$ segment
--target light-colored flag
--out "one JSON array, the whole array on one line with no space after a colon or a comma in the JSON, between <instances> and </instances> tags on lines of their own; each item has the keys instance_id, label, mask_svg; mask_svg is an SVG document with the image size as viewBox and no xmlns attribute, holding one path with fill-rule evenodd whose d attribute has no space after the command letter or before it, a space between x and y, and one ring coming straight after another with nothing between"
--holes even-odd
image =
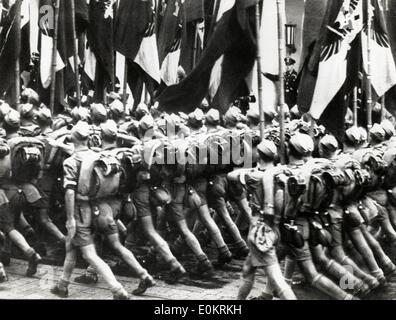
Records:
<instances>
[{"instance_id":1,"label":"light-colored flag","mask_svg":"<svg viewBox=\"0 0 396 320\"><path fill-rule=\"evenodd\" d=\"M339 10L337 15L335 20L330 22L327 26L327 29L322 47L316 84L311 105L310 112L314 119L319 119L326 108L344 84L347 74L347 55L351 48L351 44L356 37L363 29L363 0L344 0L340 9L337 6L336 2L330 4L333 10Z\"/></svg>"},{"instance_id":2,"label":"light-colored flag","mask_svg":"<svg viewBox=\"0 0 396 320\"><path fill-rule=\"evenodd\" d=\"M379 0L370 0L370 7L372 18L372 38L370 42L371 56L371 80L372 86L379 97L383 96L386 92L396 84L396 68L390 44L389 36L387 31L383 8ZM362 53L364 70L368 73L368 42L367 29L366 27L362 33Z\"/></svg>"},{"instance_id":3,"label":"light-colored flag","mask_svg":"<svg viewBox=\"0 0 396 320\"><path fill-rule=\"evenodd\" d=\"M96 72L97 60L95 55L88 44L86 39L84 57L85 57L84 70L84 71L89 78L93 81L95 81Z\"/></svg>"},{"instance_id":4,"label":"light-colored flag","mask_svg":"<svg viewBox=\"0 0 396 320\"><path fill-rule=\"evenodd\" d=\"M260 36L260 42L262 50L261 62L262 74L261 73L263 90L263 109L265 113L273 114L276 112L276 108L278 101L277 83L269 79L266 75L279 76L279 66L278 21L278 12L276 0L263 0L263 7L261 19ZM258 86L258 81L257 62L247 80L247 83L252 95L259 97ZM281 13L286 17L285 8L284 7Z\"/></svg>"},{"instance_id":5,"label":"light-colored flag","mask_svg":"<svg viewBox=\"0 0 396 320\"><path fill-rule=\"evenodd\" d=\"M51 74L52 62L53 42L53 38L46 35L42 33L41 36L41 46L40 53L41 51L40 64L40 75L43 88L48 88L51 83L52 78ZM56 72L62 70L65 66L65 65L58 51L57 54L57 61Z\"/></svg>"}]
</instances>

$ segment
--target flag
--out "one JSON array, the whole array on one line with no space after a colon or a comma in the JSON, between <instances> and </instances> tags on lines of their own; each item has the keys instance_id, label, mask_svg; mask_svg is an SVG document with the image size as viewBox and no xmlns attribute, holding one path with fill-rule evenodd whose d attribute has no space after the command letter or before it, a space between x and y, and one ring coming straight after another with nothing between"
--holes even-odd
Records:
<instances>
[{"instance_id":1,"label":"flag","mask_svg":"<svg viewBox=\"0 0 396 320\"><path fill-rule=\"evenodd\" d=\"M177 83L177 72L179 65L181 50L181 44L185 29L185 25L186 19L185 14L185 8L182 0L169 0L162 9L163 18L162 19L158 36L158 52L161 69L161 79L166 86L172 85Z\"/></svg>"},{"instance_id":2,"label":"flag","mask_svg":"<svg viewBox=\"0 0 396 320\"><path fill-rule=\"evenodd\" d=\"M318 120L333 99L342 87L347 78L347 56L353 42L363 29L363 0L339 0L329 2L327 18L325 22L321 33L322 37L315 46L312 58L316 58L319 51L319 61L315 87L312 97L312 102L310 106L310 112L314 119ZM310 94L309 89L298 94L302 96L306 95L305 99L309 98ZM301 78L301 82L305 81Z\"/></svg>"},{"instance_id":3,"label":"flag","mask_svg":"<svg viewBox=\"0 0 396 320\"><path fill-rule=\"evenodd\" d=\"M320 35L320 34L328 5L327 5L329 0L323 0L319 1L315 0L305 0L304 13L302 32L302 40L303 44L302 46L301 61L304 62L309 52L309 48L312 44L316 42ZM301 69L303 63L301 63L300 68Z\"/></svg>"},{"instance_id":4,"label":"flag","mask_svg":"<svg viewBox=\"0 0 396 320\"><path fill-rule=\"evenodd\" d=\"M140 102L141 92L144 82L151 95L154 95L154 91L160 83L161 79L160 68L156 35L157 11L157 4L155 0L120 0L115 25L114 47L120 53L126 57L128 66L128 82L136 102Z\"/></svg>"},{"instance_id":5,"label":"flag","mask_svg":"<svg viewBox=\"0 0 396 320\"><path fill-rule=\"evenodd\" d=\"M197 61L201 55L204 47L205 29L207 20L205 14L205 0L186 0L184 4L186 17L186 23L185 30L183 36L183 40L181 44L180 64L188 75L194 67Z\"/></svg>"},{"instance_id":6,"label":"flag","mask_svg":"<svg viewBox=\"0 0 396 320\"><path fill-rule=\"evenodd\" d=\"M387 27L389 34L390 41L394 59L396 59L396 2L389 0L384 0L385 13L387 25ZM385 98L385 105L388 111L396 118L396 85L386 93Z\"/></svg>"},{"instance_id":7,"label":"flag","mask_svg":"<svg viewBox=\"0 0 396 320\"><path fill-rule=\"evenodd\" d=\"M327 2L327 7L321 30L316 41L311 42L306 50L307 54L299 79L298 104L301 112L310 111L311 115L322 124L339 139L343 139L346 110L349 104L348 95L357 83L358 79L359 66L361 62L361 32L363 28L363 0L338 0Z\"/></svg>"},{"instance_id":8,"label":"flag","mask_svg":"<svg viewBox=\"0 0 396 320\"><path fill-rule=\"evenodd\" d=\"M253 67L256 54L255 25L255 9L251 4L255 4L255 1L237 0L234 6L223 14L217 24L200 60L195 68L186 79L177 85L168 87L158 98L161 108L168 111L181 111L188 112L195 109L202 101L208 93L214 68L219 59L223 56L221 75L221 80L212 102L213 105L222 111L226 110L231 102L237 98L240 86L245 83L245 79L247 75Z\"/></svg>"},{"instance_id":9,"label":"flag","mask_svg":"<svg viewBox=\"0 0 396 320\"><path fill-rule=\"evenodd\" d=\"M190 22L198 20L203 19L205 15L204 6L204 0L185 0L184 4L186 13L186 22Z\"/></svg>"},{"instance_id":10,"label":"flag","mask_svg":"<svg viewBox=\"0 0 396 320\"><path fill-rule=\"evenodd\" d=\"M53 41L54 31L54 10L51 0L41 0L40 3L39 30L40 28L40 74L41 84L44 89L48 89L52 81L51 77L53 51L54 39ZM65 66L65 65L58 51L57 50L56 67L56 72L62 70Z\"/></svg>"},{"instance_id":11,"label":"flag","mask_svg":"<svg viewBox=\"0 0 396 320\"><path fill-rule=\"evenodd\" d=\"M366 5L364 9L365 19L365 24L361 39L362 41L362 51L364 72L368 73L368 49L367 18L367 11L370 9L372 17L372 27L371 31L372 37L370 41L371 57L371 84L377 96L381 97L391 88L396 84L396 69L393 55L392 54L391 46L382 4L377 0L368 0L365 4L370 6L368 10Z\"/></svg>"},{"instance_id":12,"label":"flag","mask_svg":"<svg viewBox=\"0 0 396 320\"><path fill-rule=\"evenodd\" d=\"M103 101L103 96L104 88L112 87L114 83L114 40L113 42L114 28L115 8L116 0L96 0L94 1L90 1L89 8L89 23L87 30L88 47L86 50L89 67L91 67L96 62L95 91L95 99L98 101ZM94 54L95 60L90 53L90 49ZM91 70L87 71L91 74Z\"/></svg>"},{"instance_id":13,"label":"flag","mask_svg":"<svg viewBox=\"0 0 396 320\"><path fill-rule=\"evenodd\" d=\"M261 72L263 95L263 108L265 113L272 114L276 114L276 107L278 103L278 93L276 80L279 76L279 59L278 36L278 16L276 0L263 0L263 5L260 26L260 36L259 40L263 49L261 59ZM254 67L246 79L251 95L258 97L258 78L257 63L255 63ZM282 15L285 15L284 10Z\"/></svg>"},{"instance_id":14,"label":"flag","mask_svg":"<svg viewBox=\"0 0 396 320\"><path fill-rule=\"evenodd\" d=\"M17 59L19 56L20 70L22 71L28 68L30 57L29 34L29 6L21 1L14 1L11 7L4 6L4 8L8 14L3 16L3 22L2 20L3 27L0 36L0 73L1 77L0 86L0 96L4 95L13 85L15 78L15 67ZM18 28L16 20L16 16L19 12L21 19L20 30L16 29ZM20 33L21 41L18 45L16 42L17 38L17 33Z\"/></svg>"}]
</instances>

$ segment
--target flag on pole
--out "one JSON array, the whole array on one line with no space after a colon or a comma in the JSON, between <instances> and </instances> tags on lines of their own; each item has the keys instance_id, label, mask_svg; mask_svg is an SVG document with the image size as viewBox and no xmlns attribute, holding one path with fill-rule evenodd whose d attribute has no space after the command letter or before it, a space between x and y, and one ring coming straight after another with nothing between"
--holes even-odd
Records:
<instances>
[{"instance_id":1,"label":"flag on pole","mask_svg":"<svg viewBox=\"0 0 396 320\"><path fill-rule=\"evenodd\" d=\"M15 65L18 58L19 58L20 68L21 72L27 68L30 60L29 21L30 17L29 12L29 4L22 2L20 10L21 20L20 30L17 30L16 17L17 2L13 1L8 7L4 4L3 8L7 14L3 16L2 22L3 26L0 36L0 73L1 77L0 86L0 96L6 93L12 86L15 80ZM16 41L17 33L21 34L20 52L17 52Z\"/></svg>"},{"instance_id":2,"label":"flag on pole","mask_svg":"<svg viewBox=\"0 0 396 320\"><path fill-rule=\"evenodd\" d=\"M357 83L359 68L362 56L360 34L363 29L363 0L334 0L328 1L320 32L316 32L317 39L304 35L304 44L309 47L303 49L307 54L299 76L298 105L301 112L309 112L334 135L341 139L343 138L346 111L349 103L347 96ZM317 6L310 6L314 12L323 12L322 8ZM306 18L314 15L306 9ZM304 33L310 32L311 28L306 27ZM303 24L307 26L307 21Z\"/></svg>"},{"instance_id":3,"label":"flag on pole","mask_svg":"<svg viewBox=\"0 0 396 320\"><path fill-rule=\"evenodd\" d=\"M104 88L111 88L114 84L114 64L114 43L113 39L114 35L114 21L116 10L116 0L96 0L94 1L90 1L89 8L89 23L87 30L88 48L86 52L88 56L90 67L96 62L95 90L95 99L99 101L103 101L103 96ZM89 51L90 49L94 54L95 58L94 60ZM87 71L92 75L92 70Z\"/></svg>"},{"instance_id":4,"label":"flag on pole","mask_svg":"<svg viewBox=\"0 0 396 320\"><path fill-rule=\"evenodd\" d=\"M158 40L158 52L161 69L161 79L166 86L169 86L177 83L177 72L179 65L181 50L181 44L183 36L185 32L186 26L185 8L182 0L169 0L168 2L163 4L164 6L161 11L163 15L159 29Z\"/></svg>"},{"instance_id":5,"label":"flag on pole","mask_svg":"<svg viewBox=\"0 0 396 320\"><path fill-rule=\"evenodd\" d=\"M361 36L362 44L363 67L365 72L367 73L368 59L368 45L367 22L368 17L366 12L371 9L372 23L372 39L370 40L371 58L371 80L372 86L378 97L382 97L386 92L396 84L396 70L395 63L391 48L390 41L385 19L383 7L379 0L368 0L365 4L370 6L367 11L367 5L365 8L364 12L365 16L365 26Z\"/></svg>"},{"instance_id":6,"label":"flag on pole","mask_svg":"<svg viewBox=\"0 0 396 320\"><path fill-rule=\"evenodd\" d=\"M117 51L126 57L128 64L128 82L136 102L140 99L142 93L143 81L152 96L154 93L154 88L158 87L161 80L160 68L156 35L157 11L157 0L119 0L118 12L115 23L115 31L114 46Z\"/></svg>"},{"instance_id":7,"label":"flag on pole","mask_svg":"<svg viewBox=\"0 0 396 320\"><path fill-rule=\"evenodd\" d=\"M260 26L260 31L259 40L263 49L261 58L263 97L263 109L265 113L272 114L276 114L276 107L278 103L278 93L276 80L279 76L279 65L278 30L278 17L276 0L263 0L263 5ZM258 77L257 64L256 62L253 68L246 80L250 91L250 94L258 97ZM285 11L281 14L285 15Z\"/></svg>"},{"instance_id":8,"label":"flag on pole","mask_svg":"<svg viewBox=\"0 0 396 320\"><path fill-rule=\"evenodd\" d=\"M184 3L186 18L186 25L181 45L180 64L188 75L194 67L202 53L204 47L205 29L206 25L205 8L206 8L204 0L186 0Z\"/></svg>"},{"instance_id":9,"label":"flag on pole","mask_svg":"<svg viewBox=\"0 0 396 320\"><path fill-rule=\"evenodd\" d=\"M54 39L53 41L54 31L54 8L51 0L41 0L40 3L39 28L40 30L40 74L41 84L44 89L48 89L52 81L51 76L52 62ZM58 50L57 53L56 72L60 71L66 66L60 55Z\"/></svg>"},{"instance_id":10,"label":"flag on pole","mask_svg":"<svg viewBox=\"0 0 396 320\"><path fill-rule=\"evenodd\" d=\"M213 70L217 67L216 62L223 56L220 82L212 101L213 105L222 111L226 110L229 106L238 96L238 91L241 85L245 85L245 78L253 67L256 54L255 25L255 10L254 5L258 1L244 0L236 0L235 5L223 14L216 27L196 67L185 80L178 84L167 88L158 98L160 105L164 110L173 111L181 111L188 112L195 109L202 101L208 93L210 88L211 80L218 72Z\"/></svg>"},{"instance_id":11,"label":"flag on pole","mask_svg":"<svg viewBox=\"0 0 396 320\"><path fill-rule=\"evenodd\" d=\"M319 44L321 48L317 79L311 105L310 112L314 119L319 119L329 104L341 88L347 78L347 54L351 48L351 44L363 29L363 0L346 0L342 1L332 1L330 5L330 15L321 40Z\"/></svg>"}]
</instances>

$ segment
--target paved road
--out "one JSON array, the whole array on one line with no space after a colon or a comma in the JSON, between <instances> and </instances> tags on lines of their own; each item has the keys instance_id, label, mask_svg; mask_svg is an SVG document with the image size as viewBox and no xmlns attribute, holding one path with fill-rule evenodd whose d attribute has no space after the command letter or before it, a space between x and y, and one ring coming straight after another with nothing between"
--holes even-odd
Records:
<instances>
[{"instance_id":1,"label":"paved road","mask_svg":"<svg viewBox=\"0 0 396 320\"><path fill-rule=\"evenodd\" d=\"M207 279L193 273L195 263L193 257L187 254L181 261L189 272L189 276L180 283L175 285L166 284L162 279L165 272L160 262L141 261L156 279L158 286L148 289L144 297L133 297L133 299L184 300L234 300L237 295L243 261L235 260L230 264L220 269L215 270L214 276ZM0 299L57 299L48 291L62 273L63 254L54 259L45 259L46 265L40 265L36 277L28 278L24 276L27 265L25 261L18 259L12 259L10 266L6 268L9 278L8 282L0 284ZM69 299L112 299L112 294L107 290L104 281L99 279L98 285L92 286L83 285L72 282L69 291ZM129 292L136 288L139 282L127 268L118 266L114 257L105 257L105 260L110 264L119 280ZM373 299L396 300L396 274L389 279L386 285L370 295L367 299ZM328 299L328 297L307 285L301 285L293 287L298 299ZM256 283L250 297L258 296L261 288L265 287L265 277L259 274L256 278ZM396 257L396 248L390 248L384 245L385 250L395 263ZM216 257L215 250L209 248L209 256L213 261ZM84 269L75 269L73 279L82 273ZM81 258L78 266L82 268ZM297 279L302 276L297 274ZM52 252L49 256L55 256Z\"/></svg>"},{"instance_id":2,"label":"paved road","mask_svg":"<svg viewBox=\"0 0 396 320\"><path fill-rule=\"evenodd\" d=\"M162 280L158 280L158 284L155 288L150 288L143 297L133 297L132 299L169 300L231 300L235 299L239 284L239 280L240 270L242 262L235 262L229 266L224 270L217 270L215 276L211 279L194 279L194 277L184 280L182 284L172 285L166 284ZM10 281L0 284L0 299L59 299L48 291L49 289L61 274L62 268L45 265L41 265L36 276L32 278L28 278L24 276L27 265L25 261L13 259L10 266L7 270ZM96 286L91 286L78 284L73 282L70 287L70 294L69 299L111 299L112 296L101 279ZM393 277L386 286L370 297L370 299L396 299L396 277ZM309 286L304 285L299 287L294 288L299 299L326 299L328 298ZM138 280L132 277L118 276L117 277L130 293L138 285ZM263 277L259 276L251 296L257 296L260 292L259 288L265 285ZM79 275L84 271L81 269L75 269L75 276Z\"/></svg>"}]
</instances>

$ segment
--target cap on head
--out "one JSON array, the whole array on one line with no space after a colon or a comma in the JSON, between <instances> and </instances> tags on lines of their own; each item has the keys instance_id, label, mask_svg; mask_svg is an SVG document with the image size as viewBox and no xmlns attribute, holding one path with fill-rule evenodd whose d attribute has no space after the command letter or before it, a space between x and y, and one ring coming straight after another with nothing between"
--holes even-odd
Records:
<instances>
[{"instance_id":1,"label":"cap on head","mask_svg":"<svg viewBox=\"0 0 396 320\"><path fill-rule=\"evenodd\" d=\"M319 145L326 151L331 152L335 152L337 149L338 151L339 146L338 142L334 136L330 135L325 135L320 141Z\"/></svg>"},{"instance_id":2,"label":"cap on head","mask_svg":"<svg viewBox=\"0 0 396 320\"><path fill-rule=\"evenodd\" d=\"M381 123L381 125L385 132L388 137L391 137L395 135L396 134L394 124L393 126L392 122L387 119L384 119Z\"/></svg>"},{"instance_id":3,"label":"cap on head","mask_svg":"<svg viewBox=\"0 0 396 320\"><path fill-rule=\"evenodd\" d=\"M4 119L5 115L9 113L12 108L6 103L2 103L0 106L0 119Z\"/></svg>"},{"instance_id":4,"label":"cap on head","mask_svg":"<svg viewBox=\"0 0 396 320\"><path fill-rule=\"evenodd\" d=\"M20 109L20 115L22 119L27 119L29 120L34 118L35 112L33 104L27 103L26 103L22 105Z\"/></svg>"},{"instance_id":5,"label":"cap on head","mask_svg":"<svg viewBox=\"0 0 396 320\"><path fill-rule=\"evenodd\" d=\"M123 103L119 100L114 100L110 105L110 112L114 115L118 117L121 117L124 113L124 107Z\"/></svg>"},{"instance_id":6,"label":"cap on head","mask_svg":"<svg viewBox=\"0 0 396 320\"><path fill-rule=\"evenodd\" d=\"M234 106L233 106L229 108L224 117L224 120L228 123L237 123L239 120L240 122L240 116L241 114L240 109Z\"/></svg>"},{"instance_id":7,"label":"cap on head","mask_svg":"<svg viewBox=\"0 0 396 320\"><path fill-rule=\"evenodd\" d=\"M196 110L188 115L188 125L193 127L202 126L202 123L205 116L202 110L198 108Z\"/></svg>"},{"instance_id":8,"label":"cap on head","mask_svg":"<svg viewBox=\"0 0 396 320\"><path fill-rule=\"evenodd\" d=\"M206 115L205 118L206 123L211 124L218 124L218 123L220 120L220 114L218 110L213 108L209 110Z\"/></svg>"},{"instance_id":9,"label":"cap on head","mask_svg":"<svg viewBox=\"0 0 396 320\"><path fill-rule=\"evenodd\" d=\"M39 106L39 96L37 92L30 88L27 88L23 90L21 94L21 99L22 103L28 103L32 104L37 107Z\"/></svg>"},{"instance_id":10,"label":"cap on head","mask_svg":"<svg viewBox=\"0 0 396 320\"><path fill-rule=\"evenodd\" d=\"M365 136L365 130L362 128L355 126L354 126L345 131L345 136L347 140L347 141L356 146L357 146L363 143L367 138L367 133Z\"/></svg>"},{"instance_id":11,"label":"cap on head","mask_svg":"<svg viewBox=\"0 0 396 320\"><path fill-rule=\"evenodd\" d=\"M37 112L37 118L42 121L50 120L52 117L52 115L50 109L46 107L42 108Z\"/></svg>"},{"instance_id":12,"label":"cap on head","mask_svg":"<svg viewBox=\"0 0 396 320\"><path fill-rule=\"evenodd\" d=\"M136 111L136 116L139 117L144 117L144 116L149 114L149 109L147 105L143 103L141 103L137 106Z\"/></svg>"},{"instance_id":13,"label":"cap on head","mask_svg":"<svg viewBox=\"0 0 396 320\"><path fill-rule=\"evenodd\" d=\"M146 131L150 129L154 128L154 124L155 124L153 117L150 115L145 115L139 122L139 127L142 131Z\"/></svg>"},{"instance_id":14,"label":"cap on head","mask_svg":"<svg viewBox=\"0 0 396 320\"><path fill-rule=\"evenodd\" d=\"M4 120L4 121L9 127L14 128L19 128L20 126L20 115L16 110L12 109L5 115Z\"/></svg>"},{"instance_id":15,"label":"cap on head","mask_svg":"<svg viewBox=\"0 0 396 320\"><path fill-rule=\"evenodd\" d=\"M74 122L82 121L89 122L90 118L90 113L88 109L83 107L76 107L72 109L71 113L72 119L73 117Z\"/></svg>"},{"instance_id":16,"label":"cap on head","mask_svg":"<svg viewBox=\"0 0 396 320\"><path fill-rule=\"evenodd\" d=\"M313 152L314 148L314 143L312 139L309 135L300 133L296 133L296 134L292 136L289 142L292 147L300 154L303 156L307 155Z\"/></svg>"},{"instance_id":17,"label":"cap on head","mask_svg":"<svg viewBox=\"0 0 396 320\"><path fill-rule=\"evenodd\" d=\"M112 120L107 120L107 121L101 124L100 126L102 135L110 139L115 139L117 138L118 128L116 123Z\"/></svg>"},{"instance_id":18,"label":"cap on head","mask_svg":"<svg viewBox=\"0 0 396 320\"><path fill-rule=\"evenodd\" d=\"M83 141L87 140L90 134L90 128L87 122L83 121L80 121L72 128L71 133L72 137L79 141Z\"/></svg>"},{"instance_id":19,"label":"cap on head","mask_svg":"<svg viewBox=\"0 0 396 320\"><path fill-rule=\"evenodd\" d=\"M385 140L386 134L386 133L384 129L380 124L376 123L375 123L372 128L371 128L369 133L371 138L379 142L383 142Z\"/></svg>"},{"instance_id":20,"label":"cap on head","mask_svg":"<svg viewBox=\"0 0 396 320\"><path fill-rule=\"evenodd\" d=\"M259 151L263 154L269 158L274 159L277 153L277 149L276 145L272 141L264 139L257 147L258 151Z\"/></svg>"},{"instance_id":21,"label":"cap on head","mask_svg":"<svg viewBox=\"0 0 396 320\"><path fill-rule=\"evenodd\" d=\"M101 122L102 122L106 121L107 117L107 113L106 109L103 104L92 104L91 107L91 115L94 121L95 120Z\"/></svg>"},{"instance_id":22,"label":"cap on head","mask_svg":"<svg viewBox=\"0 0 396 320\"><path fill-rule=\"evenodd\" d=\"M109 99L114 100L121 100L121 97L118 93L114 92L110 92L110 94L108 96Z\"/></svg>"}]
</instances>

